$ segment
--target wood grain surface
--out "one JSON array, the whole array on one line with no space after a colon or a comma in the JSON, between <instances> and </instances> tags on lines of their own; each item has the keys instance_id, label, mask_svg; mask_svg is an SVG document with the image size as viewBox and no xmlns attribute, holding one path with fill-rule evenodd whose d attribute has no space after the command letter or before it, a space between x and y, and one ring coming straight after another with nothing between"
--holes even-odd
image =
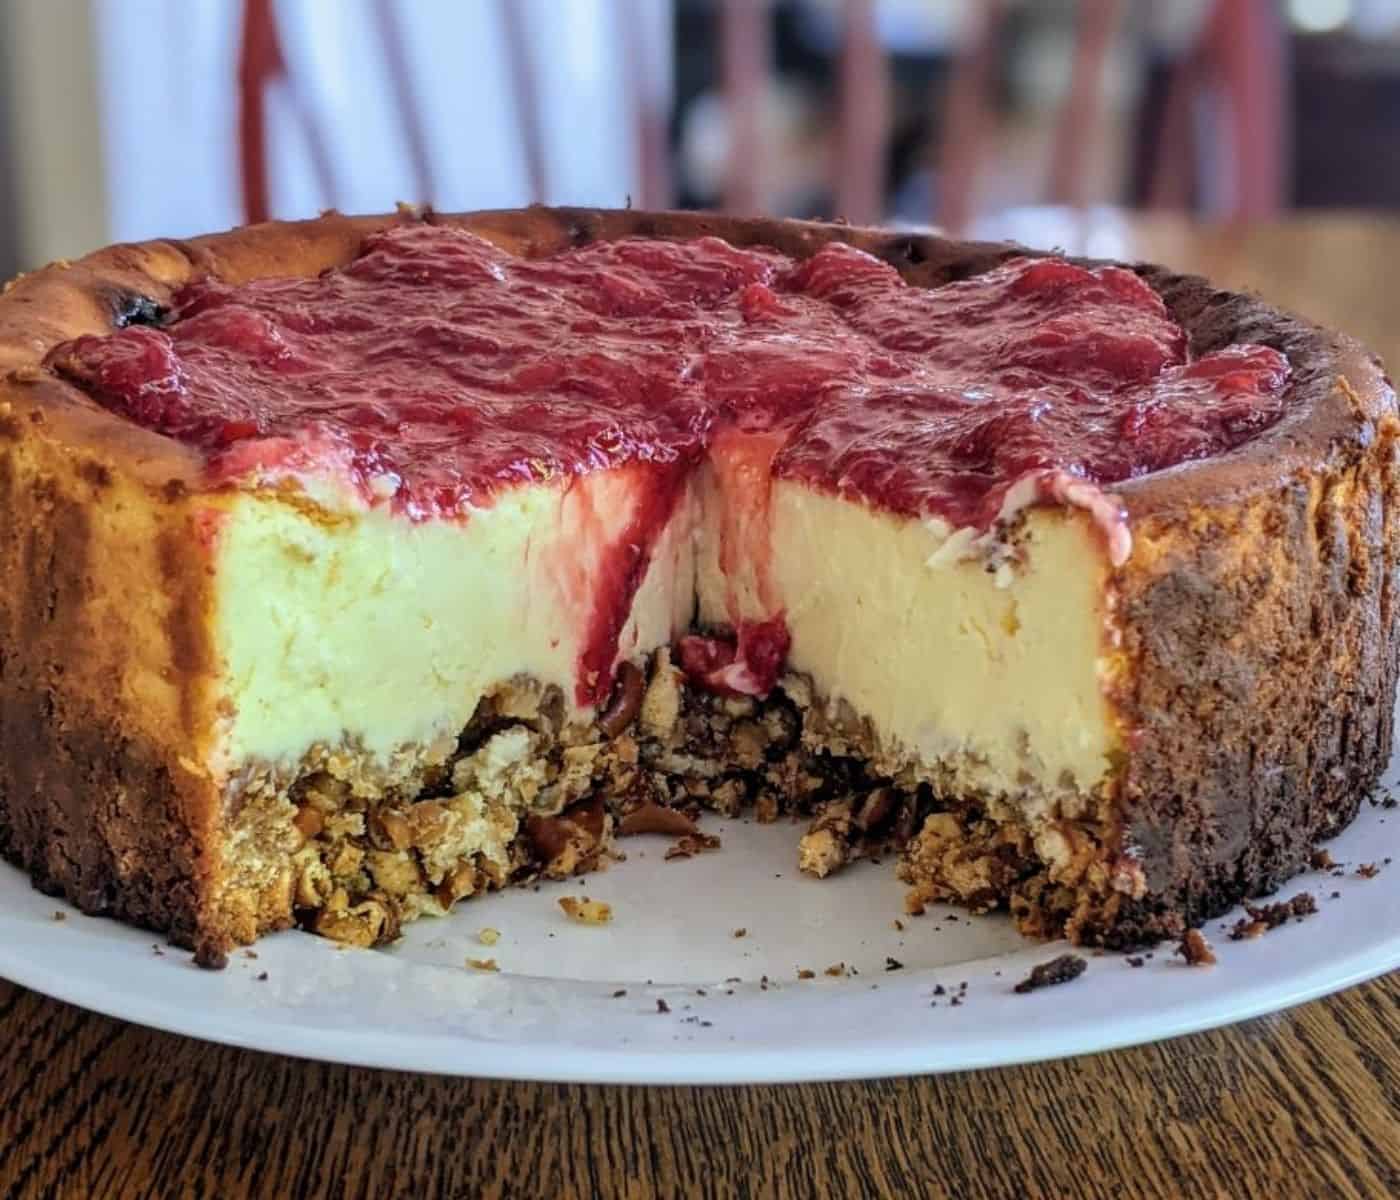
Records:
<instances>
[{"instance_id":1,"label":"wood grain surface","mask_svg":"<svg viewBox=\"0 0 1400 1200\"><path fill-rule=\"evenodd\" d=\"M1343 994L1231 1028L1145 1047L1025 1067L910 1080L783 1087L639 1088L536 1085L444 1079L326 1065L213 1046L117 1022L0 982L0 1197L732 1196L895 1195L910 1197L1400 1197L1400 973ZM1356 334L1392 363L1400 363L1400 222L1340 215L1299 219L1259 228L1198 230L1173 220L1040 213L1001 226L1025 238L1082 252L1154 258L1246 288Z\"/></svg>"}]
</instances>

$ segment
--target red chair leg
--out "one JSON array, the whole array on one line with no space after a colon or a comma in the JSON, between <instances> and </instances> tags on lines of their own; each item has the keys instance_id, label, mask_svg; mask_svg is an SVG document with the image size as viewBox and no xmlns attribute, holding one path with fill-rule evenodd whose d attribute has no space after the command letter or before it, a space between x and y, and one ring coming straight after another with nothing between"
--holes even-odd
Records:
<instances>
[{"instance_id":1,"label":"red chair leg","mask_svg":"<svg viewBox=\"0 0 1400 1200\"><path fill-rule=\"evenodd\" d=\"M963 229L971 217L977 168L990 120L988 98L1004 12L1001 0L984 0L971 6L968 33L963 52L957 59L947 93L938 160L939 171L934 220L953 232Z\"/></svg>"},{"instance_id":2,"label":"red chair leg","mask_svg":"<svg viewBox=\"0 0 1400 1200\"><path fill-rule=\"evenodd\" d=\"M1086 199L1084 184L1089 153L1100 126L1101 94L1105 64L1122 16L1122 0L1079 0L1075 46L1069 90L1057 118L1047 182L1047 199L1052 204L1081 207Z\"/></svg>"},{"instance_id":3,"label":"red chair leg","mask_svg":"<svg viewBox=\"0 0 1400 1200\"><path fill-rule=\"evenodd\" d=\"M628 104L634 124L640 191L638 199L640 207L651 210L668 208L673 201L667 137L666 113L650 74L648 49L642 36L644 17L643 0L616 0L615 11L621 36Z\"/></svg>"},{"instance_id":4,"label":"red chair leg","mask_svg":"<svg viewBox=\"0 0 1400 1200\"><path fill-rule=\"evenodd\" d=\"M252 224L267 220L270 212L266 139L266 87L271 80L285 75L285 63L279 43L272 0L244 0L238 71L238 135L239 161L245 222Z\"/></svg>"},{"instance_id":5,"label":"red chair leg","mask_svg":"<svg viewBox=\"0 0 1400 1200\"><path fill-rule=\"evenodd\" d=\"M766 75L770 61L768 11L766 0L724 0L721 10L721 49L726 121L730 137L729 152L724 191L724 208L730 212L749 214L759 211L763 203L762 168L762 108L764 101Z\"/></svg>"},{"instance_id":6,"label":"red chair leg","mask_svg":"<svg viewBox=\"0 0 1400 1200\"><path fill-rule=\"evenodd\" d=\"M883 214L886 141L889 127L889 96L885 62L877 36L873 0L844 0L844 40L840 63L840 116L836 161L835 214L860 225L878 222Z\"/></svg>"}]
</instances>

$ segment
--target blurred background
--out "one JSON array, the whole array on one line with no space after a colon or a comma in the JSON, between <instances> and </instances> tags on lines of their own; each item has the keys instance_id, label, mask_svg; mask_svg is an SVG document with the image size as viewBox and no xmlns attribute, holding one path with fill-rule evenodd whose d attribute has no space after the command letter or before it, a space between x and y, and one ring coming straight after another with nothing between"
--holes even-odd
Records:
<instances>
[{"instance_id":1,"label":"blurred background","mask_svg":"<svg viewBox=\"0 0 1400 1200\"><path fill-rule=\"evenodd\" d=\"M265 217L311 216L322 210L381 211L402 200L452 210L532 203L700 207L954 228L1039 242L1057 238L1065 213L1094 213L1092 250L1113 253L1113 214L1172 209L1209 222L1260 221L1289 209L1400 209L1400 0L453 0L6 0L0 7L0 275L117 240L193 234Z\"/></svg>"}]
</instances>

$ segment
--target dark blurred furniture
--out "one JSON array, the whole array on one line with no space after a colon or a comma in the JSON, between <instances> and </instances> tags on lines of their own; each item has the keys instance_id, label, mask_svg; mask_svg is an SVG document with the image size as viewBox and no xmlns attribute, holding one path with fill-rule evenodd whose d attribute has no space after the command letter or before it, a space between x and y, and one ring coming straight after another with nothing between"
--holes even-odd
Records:
<instances>
[{"instance_id":1,"label":"dark blurred furniture","mask_svg":"<svg viewBox=\"0 0 1400 1200\"><path fill-rule=\"evenodd\" d=\"M1345 36L1305 38L1295 44L1292 106L1294 126L1293 202L1299 207L1400 208L1400 41L1368 42Z\"/></svg>"}]
</instances>

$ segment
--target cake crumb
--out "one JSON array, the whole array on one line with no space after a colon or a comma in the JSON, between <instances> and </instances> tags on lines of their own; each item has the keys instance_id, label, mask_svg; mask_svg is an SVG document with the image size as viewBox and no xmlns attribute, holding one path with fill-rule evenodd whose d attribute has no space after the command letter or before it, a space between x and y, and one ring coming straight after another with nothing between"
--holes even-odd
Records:
<instances>
[{"instance_id":1,"label":"cake crumb","mask_svg":"<svg viewBox=\"0 0 1400 1200\"><path fill-rule=\"evenodd\" d=\"M1325 848L1315 848L1310 858L1310 868L1317 870L1325 870L1333 868L1336 864L1329 851Z\"/></svg>"},{"instance_id":2,"label":"cake crumb","mask_svg":"<svg viewBox=\"0 0 1400 1200\"><path fill-rule=\"evenodd\" d=\"M684 837L696 835L699 831L694 819L683 811L666 807L653 800L647 800L636 809L621 817L617 826L619 836L630 836L642 834L659 834L676 837Z\"/></svg>"},{"instance_id":3,"label":"cake crumb","mask_svg":"<svg viewBox=\"0 0 1400 1200\"><path fill-rule=\"evenodd\" d=\"M1142 968L1145 964L1145 959L1137 955L1129 955L1126 959L1127 964L1133 968Z\"/></svg>"},{"instance_id":4,"label":"cake crumb","mask_svg":"<svg viewBox=\"0 0 1400 1200\"><path fill-rule=\"evenodd\" d=\"M905 927L902 921L896 918L893 922L893 927L896 931L903 932L905 931Z\"/></svg>"},{"instance_id":5,"label":"cake crumb","mask_svg":"<svg viewBox=\"0 0 1400 1200\"><path fill-rule=\"evenodd\" d=\"M467 958L466 965L471 968L482 971L495 972L499 970L496 960L492 958L483 959Z\"/></svg>"},{"instance_id":6,"label":"cake crumb","mask_svg":"<svg viewBox=\"0 0 1400 1200\"><path fill-rule=\"evenodd\" d=\"M886 956L885 963L885 970L888 972L900 970L904 968L904 964L890 956Z\"/></svg>"},{"instance_id":7,"label":"cake crumb","mask_svg":"<svg viewBox=\"0 0 1400 1200\"><path fill-rule=\"evenodd\" d=\"M665 851L664 859L668 861L692 857L700 853L721 849L721 839L716 835L710 835L697 832L680 838Z\"/></svg>"},{"instance_id":8,"label":"cake crumb","mask_svg":"<svg viewBox=\"0 0 1400 1200\"><path fill-rule=\"evenodd\" d=\"M56 922L61 922L67 919L67 914L60 910L54 910L52 916L52 920Z\"/></svg>"},{"instance_id":9,"label":"cake crumb","mask_svg":"<svg viewBox=\"0 0 1400 1200\"><path fill-rule=\"evenodd\" d=\"M623 988L619 988L611 993L611 998L621 998L627 995L627 989Z\"/></svg>"},{"instance_id":10,"label":"cake crumb","mask_svg":"<svg viewBox=\"0 0 1400 1200\"><path fill-rule=\"evenodd\" d=\"M599 925L611 922L613 915L611 905L605 902L593 900L586 896L581 897L568 896L559 898L558 904L567 917L580 924Z\"/></svg>"},{"instance_id":11,"label":"cake crumb","mask_svg":"<svg viewBox=\"0 0 1400 1200\"><path fill-rule=\"evenodd\" d=\"M256 980L260 982L266 982L269 978L269 973L265 970L256 975Z\"/></svg>"},{"instance_id":12,"label":"cake crumb","mask_svg":"<svg viewBox=\"0 0 1400 1200\"><path fill-rule=\"evenodd\" d=\"M1310 892L1300 892L1288 900L1263 906L1244 905L1247 916L1239 919L1229 931L1229 938L1236 941L1256 938L1292 919L1300 920L1317 912L1316 900Z\"/></svg>"},{"instance_id":13,"label":"cake crumb","mask_svg":"<svg viewBox=\"0 0 1400 1200\"><path fill-rule=\"evenodd\" d=\"M224 970L228 964L228 955L223 949L206 945L199 946L194 955L194 961L198 967L208 970Z\"/></svg>"},{"instance_id":14,"label":"cake crumb","mask_svg":"<svg viewBox=\"0 0 1400 1200\"><path fill-rule=\"evenodd\" d=\"M1014 993L1024 994L1047 987L1055 986L1073 981L1082 975L1087 968L1087 961L1078 955L1066 953L1052 960L1033 967L1028 976L1014 986Z\"/></svg>"},{"instance_id":15,"label":"cake crumb","mask_svg":"<svg viewBox=\"0 0 1400 1200\"><path fill-rule=\"evenodd\" d=\"M830 828L817 826L802 837L799 843L799 868L802 872L822 879L839 869L846 863L848 851L845 843Z\"/></svg>"},{"instance_id":16,"label":"cake crumb","mask_svg":"<svg viewBox=\"0 0 1400 1200\"><path fill-rule=\"evenodd\" d=\"M797 976L799 980L809 980L815 978L815 971L805 968L801 968L797 970Z\"/></svg>"},{"instance_id":17,"label":"cake crumb","mask_svg":"<svg viewBox=\"0 0 1400 1200\"><path fill-rule=\"evenodd\" d=\"M848 974L848 968L844 962L840 962L829 966L825 968L824 972L827 976L836 977L841 977Z\"/></svg>"},{"instance_id":18,"label":"cake crumb","mask_svg":"<svg viewBox=\"0 0 1400 1200\"><path fill-rule=\"evenodd\" d=\"M1192 928L1186 931L1175 952L1183 958L1187 966L1207 966L1215 964L1217 960L1212 947L1199 929Z\"/></svg>"},{"instance_id":19,"label":"cake crumb","mask_svg":"<svg viewBox=\"0 0 1400 1200\"><path fill-rule=\"evenodd\" d=\"M478 931L477 938L480 943L489 946L493 946L499 941L500 933L497 929L489 927L485 927Z\"/></svg>"},{"instance_id":20,"label":"cake crumb","mask_svg":"<svg viewBox=\"0 0 1400 1200\"><path fill-rule=\"evenodd\" d=\"M257 953L250 949L245 949L243 952L243 956L248 959L255 960L259 957Z\"/></svg>"},{"instance_id":21,"label":"cake crumb","mask_svg":"<svg viewBox=\"0 0 1400 1200\"><path fill-rule=\"evenodd\" d=\"M744 926L733 930L732 933L732 937L737 939L744 938L747 934L747 930Z\"/></svg>"},{"instance_id":22,"label":"cake crumb","mask_svg":"<svg viewBox=\"0 0 1400 1200\"><path fill-rule=\"evenodd\" d=\"M1360 864L1356 869L1355 874L1359 877L1369 879L1373 878L1379 873L1380 867L1376 862Z\"/></svg>"},{"instance_id":23,"label":"cake crumb","mask_svg":"<svg viewBox=\"0 0 1400 1200\"><path fill-rule=\"evenodd\" d=\"M670 1006L664 998L656 998L656 1010L658 1014L669 1014L671 1010Z\"/></svg>"}]
</instances>

